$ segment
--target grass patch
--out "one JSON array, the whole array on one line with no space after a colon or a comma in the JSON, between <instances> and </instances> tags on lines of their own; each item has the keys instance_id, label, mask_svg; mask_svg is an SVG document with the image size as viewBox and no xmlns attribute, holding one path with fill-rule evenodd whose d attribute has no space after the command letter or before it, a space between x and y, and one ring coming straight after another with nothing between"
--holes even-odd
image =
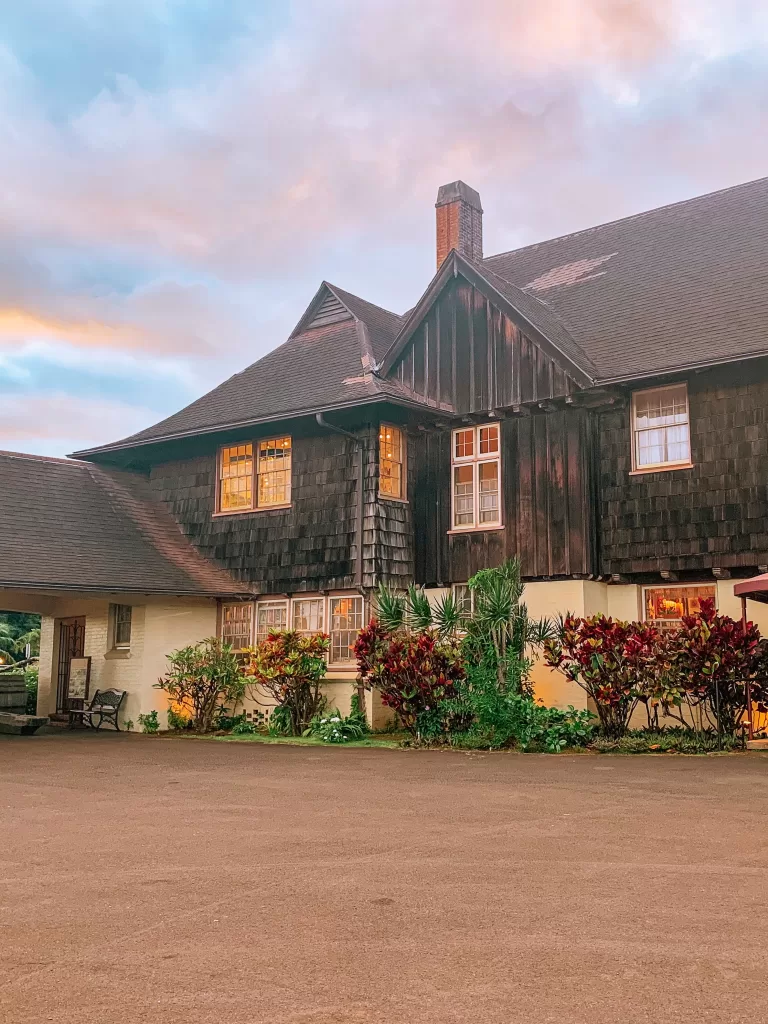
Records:
<instances>
[{"instance_id":1,"label":"grass patch","mask_svg":"<svg viewBox=\"0 0 768 1024\"><path fill-rule=\"evenodd\" d=\"M276 737L255 733L257 734L233 735L222 735L197 738L209 738L224 742L237 743L281 744L286 745L333 747L341 749L358 748L383 748L396 749L400 748L400 743L395 739L373 736L341 744L331 744L314 737Z\"/></svg>"}]
</instances>

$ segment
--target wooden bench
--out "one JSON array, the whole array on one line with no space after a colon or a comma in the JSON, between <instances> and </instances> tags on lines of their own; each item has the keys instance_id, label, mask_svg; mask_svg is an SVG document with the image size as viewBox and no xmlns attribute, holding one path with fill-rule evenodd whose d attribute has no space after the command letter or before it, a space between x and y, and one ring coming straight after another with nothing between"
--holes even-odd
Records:
<instances>
[{"instance_id":1,"label":"wooden bench","mask_svg":"<svg viewBox=\"0 0 768 1024\"><path fill-rule=\"evenodd\" d=\"M101 728L105 721L113 724L116 731L120 731L118 721L119 710L126 695L126 691L112 688L104 690L97 690L87 708L69 710L71 729L79 717L83 724L97 730Z\"/></svg>"}]
</instances>

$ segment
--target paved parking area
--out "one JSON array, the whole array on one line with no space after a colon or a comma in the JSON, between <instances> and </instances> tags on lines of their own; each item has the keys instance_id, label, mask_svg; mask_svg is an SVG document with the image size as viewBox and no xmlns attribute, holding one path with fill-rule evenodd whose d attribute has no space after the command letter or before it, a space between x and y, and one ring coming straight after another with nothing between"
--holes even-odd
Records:
<instances>
[{"instance_id":1,"label":"paved parking area","mask_svg":"<svg viewBox=\"0 0 768 1024\"><path fill-rule=\"evenodd\" d=\"M0 737L0 1018L14 1022L117 1022L330 1024L424 1022L736 1022L764 1020L765 1012L768 757L684 758L507 755L267 746L107 735L64 734L29 738Z\"/></svg>"}]
</instances>

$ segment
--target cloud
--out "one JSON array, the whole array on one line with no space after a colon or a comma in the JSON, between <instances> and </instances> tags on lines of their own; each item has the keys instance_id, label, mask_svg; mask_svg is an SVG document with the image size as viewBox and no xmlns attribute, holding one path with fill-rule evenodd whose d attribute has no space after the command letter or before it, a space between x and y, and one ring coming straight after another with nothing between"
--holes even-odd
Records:
<instances>
[{"instance_id":1,"label":"cloud","mask_svg":"<svg viewBox=\"0 0 768 1024\"><path fill-rule=\"evenodd\" d=\"M412 305L433 270L433 201L439 184L462 176L484 197L486 251L498 251L760 175L768 168L768 9L757 0L611 0L477 0L468 8L464 0L296 0L292 5L233 3L214 16L179 0L148 0L122 7L114 25L94 0L33 0L34 22L48 10L59 25L60 47L48 43L44 59L23 43L23 13L0 56L0 128L6 141L0 190L0 356L30 343L78 353L75 359L145 358L148 378L158 358L178 366L204 390L283 341L323 276L397 310ZM97 439L112 439L109 420Z\"/></svg>"},{"instance_id":2,"label":"cloud","mask_svg":"<svg viewBox=\"0 0 768 1024\"><path fill-rule=\"evenodd\" d=\"M116 438L126 436L140 429L153 419L153 413L149 410L115 401L79 398L66 394L36 396L22 395L4 395L0 407L0 447L36 454L67 454L75 449L98 443L105 435Z\"/></svg>"}]
</instances>

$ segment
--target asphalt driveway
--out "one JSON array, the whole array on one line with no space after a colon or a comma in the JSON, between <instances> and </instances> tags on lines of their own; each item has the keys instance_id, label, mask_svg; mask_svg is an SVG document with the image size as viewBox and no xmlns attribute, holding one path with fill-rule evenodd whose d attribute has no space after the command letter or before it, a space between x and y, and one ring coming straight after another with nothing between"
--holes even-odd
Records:
<instances>
[{"instance_id":1,"label":"asphalt driveway","mask_svg":"<svg viewBox=\"0 0 768 1024\"><path fill-rule=\"evenodd\" d=\"M296 1024L435 1022L739 1022L765 1019L768 772L765 756L686 758L509 755L265 746L107 735L64 734L29 738L0 737L0 1017L18 1024L33 1022Z\"/></svg>"}]
</instances>

